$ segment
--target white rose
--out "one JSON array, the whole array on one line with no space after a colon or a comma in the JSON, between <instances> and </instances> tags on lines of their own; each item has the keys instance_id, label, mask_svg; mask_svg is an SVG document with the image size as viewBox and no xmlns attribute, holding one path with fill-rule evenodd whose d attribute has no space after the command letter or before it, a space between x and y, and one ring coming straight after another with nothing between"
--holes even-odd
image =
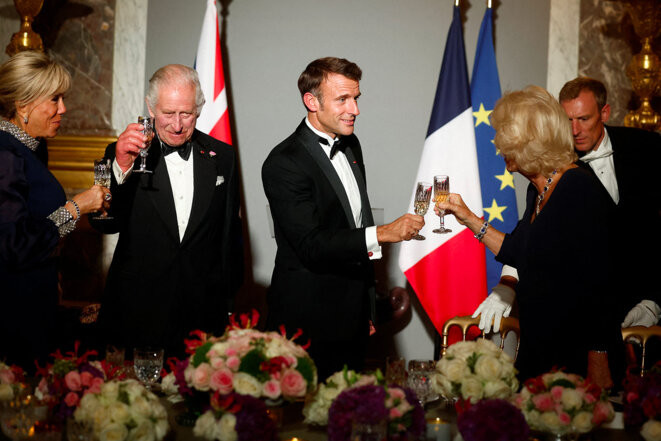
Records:
<instances>
[{"instance_id":1,"label":"white rose","mask_svg":"<svg viewBox=\"0 0 661 441\"><path fill-rule=\"evenodd\" d=\"M323 400L330 401L334 400L342 391L343 390L338 387L332 387L324 386L322 385L319 390L318 394Z\"/></svg>"},{"instance_id":2,"label":"white rose","mask_svg":"<svg viewBox=\"0 0 661 441\"><path fill-rule=\"evenodd\" d=\"M193 431L194 435L199 437L203 437L209 439L214 439L215 426L216 422L214 415L211 411L207 411L199 417L197 419L194 426Z\"/></svg>"},{"instance_id":3,"label":"white rose","mask_svg":"<svg viewBox=\"0 0 661 441\"><path fill-rule=\"evenodd\" d=\"M168 423L166 419L160 419L155 423L154 428L155 436L157 440L162 440L168 432L169 431L169 427Z\"/></svg>"},{"instance_id":4,"label":"white rose","mask_svg":"<svg viewBox=\"0 0 661 441\"><path fill-rule=\"evenodd\" d=\"M525 418L530 427L534 429L543 429L543 427L540 420L541 420L541 415L538 411L534 410L525 412L524 413Z\"/></svg>"},{"instance_id":5,"label":"white rose","mask_svg":"<svg viewBox=\"0 0 661 441\"><path fill-rule=\"evenodd\" d=\"M582 397L580 393L574 389L564 389L561 397L561 401L565 410L579 409L583 403Z\"/></svg>"},{"instance_id":6,"label":"white rose","mask_svg":"<svg viewBox=\"0 0 661 441\"><path fill-rule=\"evenodd\" d=\"M90 414L91 420L95 429L99 429L112 424L112 422L108 414L108 410L103 406L97 406L92 410Z\"/></svg>"},{"instance_id":7,"label":"white rose","mask_svg":"<svg viewBox=\"0 0 661 441\"><path fill-rule=\"evenodd\" d=\"M483 338L476 339L476 352L483 354L492 356L497 358L501 356L502 352L501 353L500 348L491 341Z\"/></svg>"},{"instance_id":8,"label":"white rose","mask_svg":"<svg viewBox=\"0 0 661 441\"><path fill-rule=\"evenodd\" d=\"M236 422L236 416L230 413L224 413L217 425L217 436L220 441L238 441L238 435L235 430Z\"/></svg>"},{"instance_id":9,"label":"white rose","mask_svg":"<svg viewBox=\"0 0 661 441\"><path fill-rule=\"evenodd\" d=\"M136 380L123 380L123 386L124 391L128 394L130 402L133 402L136 397L144 394L146 390L144 386L140 382Z\"/></svg>"},{"instance_id":10,"label":"white rose","mask_svg":"<svg viewBox=\"0 0 661 441\"><path fill-rule=\"evenodd\" d=\"M643 424L640 434L646 441L661 441L661 422L654 420L649 420Z\"/></svg>"},{"instance_id":11,"label":"white rose","mask_svg":"<svg viewBox=\"0 0 661 441\"><path fill-rule=\"evenodd\" d=\"M119 383L115 381L110 381L112 382L107 382L102 385L101 390L101 395L106 398L110 400L114 400L117 398L119 390Z\"/></svg>"},{"instance_id":12,"label":"white rose","mask_svg":"<svg viewBox=\"0 0 661 441\"><path fill-rule=\"evenodd\" d=\"M241 372L237 372L233 378L233 386L236 392L240 394L246 395L250 395L254 397L259 398L261 394L262 387L258 380L248 374Z\"/></svg>"},{"instance_id":13,"label":"white rose","mask_svg":"<svg viewBox=\"0 0 661 441\"><path fill-rule=\"evenodd\" d=\"M132 403L131 408L131 413L136 414L146 417L150 417L152 413L152 406L150 402L143 396L137 396Z\"/></svg>"},{"instance_id":14,"label":"white rose","mask_svg":"<svg viewBox=\"0 0 661 441\"><path fill-rule=\"evenodd\" d=\"M174 373L169 373L162 379L161 384L161 389L165 395L178 395L178 386L175 384L176 380Z\"/></svg>"},{"instance_id":15,"label":"white rose","mask_svg":"<svg viewBox=\"0 0 661 441\"><path fill-rule=\"evenodd\" d=\"M488 355L484 355L479 357L475 365L475 372L481 379L488 380L495 380L499 379L502 371L502 366L499 360L492 356Z\"/></svg>"},{"instance_id":16,"label":"white rose","mask_svg":"<svg viewBox=\"0 0 661 441\"><path fill-rule=\"evenodd\" d=\"M156 402L150 402L151 410L152 412L151 416L154 418L161 419L167 419L167 412L165 408L159 401L154 401Z\"/></svg>"},{"instance_id":17,"label":"white rose","mask_svg":"<svg viewBox=\"0 0 661 441\"><path fill-rule=\"evenodd\" d=\"M470 398L472 403L477 403L483 396L484 391L482 385L477 379L473 378L466 378L461 384L461 394L464 399Z\"/></svg>"},{"instance_id":18,"label":"white rose","mask_svg":"<svg viewBox=\"0 0 661 441\"><path fill-rule=\"evenodd\" d=\"M117 401L110 404L107 409L107 414L110 420L115 423L121 423L123 424L129 421L131 415L129 407L125 404L121 402Z\"/></svg>"},{"instance_id":19,"label":"white rose","mask_svg":"<svg viewBox=\"0 0 661 441\"><path fill-rule=\"evenodd\" d=\"M543 428L552 432L555 433L559 432L561 427L561 423L559 417L553 410L549 412L545 412L541 414L540 418L540 422Z\"/></svg>"},{"instance_id":20,"label":"white rose","mask_svg":"<svg viewBox=\"0 0 661 441\"><path fill-rule=\"evenodd\" d=\"M454 358L456 359L448 360L440 366L440 371L450 382L458 382L467 376L471 374L470 370L468 366L464 360L459 358Z\"/></svg>"},{"instance_id":21,"label":"white rose","mask_svg":"<svg viewBox=\"0 0 661 441\"><path fill-rule=\"evenodd\" d=\"M484 397L489 398L500 398L504 399L509 397L512 393L511 388L503 381L498 380L496 381L489 381L484 384Z\"/></svg>"},{"instance_id":22,"label":"white rose","mask_svg":"<svg viewBox=\"0 0 661 441\"><path fill-rule=\"evenodd\" d=\"M153 424L148 420L144 420L139 423L137 427L131 430L129 434L129 441L155 441L155 433L153 428Z\"/></svg>"},{"instance_id":23,"label":"white rose","mask_svg":"<svg viewBox=\"0 0 661 441\"><path fill-rule=\"evenodd\" d=\"M7 401L12 399L14 395L12 386L8 384L0 384L0 401Z\"/></svg>"},{"instance_id":24,"label":"white rose","mask_svg":"<svg viewBox=\"0 0 661 441\"><path fill-rule=\"evenodd\" d=\"M473 341L461 341L455 343L451 345L448 349L447 355L451 357L459 358L465 360L472 354L476 351L476 343Z\"/></svg>"},{"instance_id":25,"label":"white rose","mask_svg":"<svg viewBox=\"0 0 661 441\"><path fill-rule=\"evenodd\" d=\"M573 419L572 424L577 431L581 433L585 433L589 432L592 428L592 416L591 412L582 411L578 413Z\"/></svg>"},{"instance_id":26,"label":"white rose","mask_svg":"<svg viewBox=\"0 0 661 441\"><path fill-rule=\"evenodd\" d=\"M447 398L452 398L452 383L445 377L441 375L434 375L432 378L432 387L435 392Z\"/></svg>"},{"instance_id":27,"label":"white rose","mask_svg":"<svg viewBox=\"0 0 661 441\"><path fill-rule=\"evenodd\" d=\"M123 424L113 423L114 424L109 424L101 429L98 434L99 441L122 441L126 439L128 435L128 430Z\"/></svg>"}]
</instances>

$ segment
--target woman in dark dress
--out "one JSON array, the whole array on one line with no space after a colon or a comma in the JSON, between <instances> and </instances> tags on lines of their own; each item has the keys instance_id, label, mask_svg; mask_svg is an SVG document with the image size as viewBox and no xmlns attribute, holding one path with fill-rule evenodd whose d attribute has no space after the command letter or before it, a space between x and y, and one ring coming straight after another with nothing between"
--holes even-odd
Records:
<instances>
[{"instance_id":1,"label":"woman in dark dress","mask_svg":"<svg viewBox=\"0 0 661 441\"><path fill-rule=\"evenodd\" d=\"M614 205L598 181L588 172L576 166L571 127L565 112L556 100L542 88L531 86L523 90L506 94L498 101L491 116L491 122L496 131L495 144L506 161L508 172L517 171L530 180L525 213L515 229L509 234L501 233L469 210L458 195L452 194L447 203L438 203L437 208L451 213L494 253L500 262L516 267L520 271L517 289L521 327L520 347L516 364L522 381L557 367L583 376L588 375L601 386L611 387L621 373L619 366L624 357L613 284L616 268L612 268L610 233L614 219Z\"/></svg>"},{"instance_id":2,"label":"woman in dark dress","mask_svg":"<svg viewBox=\"0 0 661 441\"><path fill-rule=\"evenodd\" d=\"M107 189L95 186L67 200L62 187L48 169L39 152L45 148L44 138L53 138L57 133L65 108L62 96L70 87L71 77L64 68L40 52L21 52L0 66L0 299L0 360L17 364L28 370L34 369L33 360L47 357L56 343L57 331L55 321L58 299L58 280L55 254L60 239L73 231L80 215L106 209L110 196Z\"/></svg>"}]
</instances>

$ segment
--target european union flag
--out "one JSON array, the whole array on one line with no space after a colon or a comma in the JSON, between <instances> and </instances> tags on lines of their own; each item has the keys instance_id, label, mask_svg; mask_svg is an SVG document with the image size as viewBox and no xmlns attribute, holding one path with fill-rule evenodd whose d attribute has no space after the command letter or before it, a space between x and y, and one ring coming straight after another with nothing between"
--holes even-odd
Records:
<instances>
[{"instance_id":1,"label":"european union flag","mask_svg":"<svg viewBox=\"0 0 661 441\"><path fill-rule=\"evenodd\" d=\"M513 175L508 172L503 158L499 154L493 142L495 131L489 122L489 116L496 102L501 97L501 92L492 35L492 9L488 6L483 19L479 35L472 75L471 88L471 96L475 126L476 143L485 220L489 221L494 227L503 232L511 232L518 220ZM492 288L499 281L502 265L496 261L493 253L486 253L487 278L488 288Z\"/></svg>"}]
</instances>

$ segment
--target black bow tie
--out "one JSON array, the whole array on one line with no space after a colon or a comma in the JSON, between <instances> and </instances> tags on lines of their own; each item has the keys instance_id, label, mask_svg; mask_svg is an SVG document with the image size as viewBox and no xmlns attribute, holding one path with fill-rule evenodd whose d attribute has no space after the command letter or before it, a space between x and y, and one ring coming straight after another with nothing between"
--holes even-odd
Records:
<instances>
[{"instance_id":1,"label":"black bow tie","mask_svg":"<svg viewBox=\"0 0 661 441\"><path fill-rule=\"evenodd\" d=\"M331 161L335 155L338 151L340 151L344 152L346 146L344 142L342 142L341 138L337 137L334 141L332 147L331 145L330 157ZM327 139L323 137L319 137L319 141L320 143L328 146L330 145Z\"/></svg>"},{"instance_id":2,"label":"black bow tie","mask_svg":"<svg viewBox=\"0 0 661 441\"><path fill-rule=\"evenodd\" d=\"M162 150L164 157L174 152L177 152L183 160L187 161L190 156L192 150L192 146L191 142L187 142L181 146L177 147L172 147L163 142L162 143Z\"/></svg>"}]
</instances>

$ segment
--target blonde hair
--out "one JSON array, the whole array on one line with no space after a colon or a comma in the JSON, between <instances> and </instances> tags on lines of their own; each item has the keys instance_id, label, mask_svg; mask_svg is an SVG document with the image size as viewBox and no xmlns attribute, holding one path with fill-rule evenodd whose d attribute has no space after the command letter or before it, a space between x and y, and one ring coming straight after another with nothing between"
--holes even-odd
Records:
<instances>
[{"instance_id":1,"label":"blonde hair","mask_svg":"<svg viewBox=\"0 0 661 441\"><path fill-rule=\"evenodd\" d=\"M51 96L65 93L71 86L71 77L68 71L60 64L52 60L44 53L33 51L24 51L15 55L0 66L0 116L9 119L16 117L17 107L28 105Z\"/></svg>"},{"instance_id":2,"label":"blonde hair","mask_svg":"<svg viewBox=\"0 0 661 441\"><path fill-rule=\"evenodd\" d=\"M553 170L575 162L578 158L574 150L571 125L565 112L559 103L543 88L536 86L528 86L524 90L507 93L498 101L491 115L491 122L496 132L494 141L503 156L513 160L522 174L549 176Z\"/></svg>"}]
</instances>

